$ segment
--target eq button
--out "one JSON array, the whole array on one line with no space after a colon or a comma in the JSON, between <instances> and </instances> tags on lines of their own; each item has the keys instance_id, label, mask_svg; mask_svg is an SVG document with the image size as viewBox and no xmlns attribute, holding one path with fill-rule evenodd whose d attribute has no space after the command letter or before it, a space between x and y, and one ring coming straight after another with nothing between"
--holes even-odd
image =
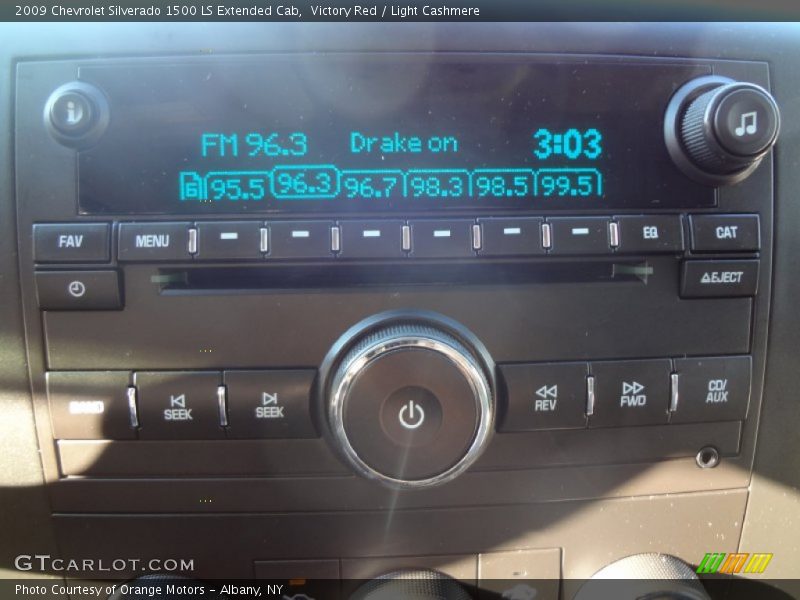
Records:
<instances>
[{"instance_id":1,"label":"eq button","mask_svg":"<svg viewBox=\"0 0 800 600\"><path fill-rule=\"evenodd\" d=\"M652 216L621 216L614 218L619 227L620 238L617 252L631 254L675 253L684 251L684 244L683 229L680 215L654 215Z\"/></svg>"}]
</instances>

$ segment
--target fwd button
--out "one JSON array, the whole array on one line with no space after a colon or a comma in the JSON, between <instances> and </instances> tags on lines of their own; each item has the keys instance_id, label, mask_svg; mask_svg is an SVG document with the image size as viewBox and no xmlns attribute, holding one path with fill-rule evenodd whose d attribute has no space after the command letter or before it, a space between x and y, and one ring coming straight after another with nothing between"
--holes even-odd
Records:
<instances>
[{"instance_id":1,"label":"fwd button","mask_svg":"<svg viewBox=\"0 0 800 600\"><path fill-rule=\"evenodd\" d=\"M595 401L592 414L589 419L589 427L608 426L632 426L667 423L670 394L670 383L671 363L668 359L658 360L601 362L590 364L595 384Z\"/></svg>"}]
</instances>

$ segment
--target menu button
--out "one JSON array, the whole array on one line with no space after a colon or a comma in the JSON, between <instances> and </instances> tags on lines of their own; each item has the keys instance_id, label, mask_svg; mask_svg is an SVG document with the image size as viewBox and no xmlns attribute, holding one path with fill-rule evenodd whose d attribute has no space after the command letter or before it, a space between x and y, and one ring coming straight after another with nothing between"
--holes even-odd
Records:
<instances>
[{"instance_id":1,"label":"menu button","mask_svg":"<svg viewBox=\"0 0 800 600\"><path fill-rule=\"evenodd\" d=\"M120 261L172 261L187 260L191 258L188 246L188 223L176 223L122 223L119 227L119 246L118 257Z\"/></svg>"}]
</instances>

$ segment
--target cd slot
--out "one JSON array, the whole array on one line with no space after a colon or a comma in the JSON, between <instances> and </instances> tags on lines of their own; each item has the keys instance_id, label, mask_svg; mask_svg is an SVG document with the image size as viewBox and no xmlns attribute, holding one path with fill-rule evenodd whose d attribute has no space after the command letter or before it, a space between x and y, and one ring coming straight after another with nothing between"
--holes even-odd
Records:
<instances>
[{"instance_id":1,"label":"cd slot","mask_svg":"<svg viewBox=\"0 0 800 600\"><path fill-rule=\"evenodd\" d=\"M329 289L359 287L470 285L501 285L516 284L645 282L652 269L645 261L584 261L577 262L539 263L520 262L473 264L444 264L318 265L244 266L225 266L182 268L163 268L150 278L162 294L202 293L207 292L294 289Z\"/></svg>"}]
</instances>

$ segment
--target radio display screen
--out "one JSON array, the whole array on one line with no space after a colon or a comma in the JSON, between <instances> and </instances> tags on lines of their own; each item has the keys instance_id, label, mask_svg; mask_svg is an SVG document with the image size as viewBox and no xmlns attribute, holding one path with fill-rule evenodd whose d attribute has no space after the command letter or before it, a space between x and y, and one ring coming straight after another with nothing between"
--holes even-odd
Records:
<instances>
[{"instance_id":1,"label":"radio display screen","mask_svg":"<svg viewBox=\"0 0 800 600\"><path fill-rule=\"evenodd\" d=\"M714 189L690 181L672 164L663 140L663 112L674 90L690 78L710 73L708 68L690 65L618 61L592 62L518 55L340 54L303 54L239 58L205 58L192 61L156 60L81 67L80 79L98 86L108 97L111 116L107 130L94 146L78 153L79 204L82 214L161 214L416 211L439 210L664 209L715 205Z\"/></svg>"}]
</instances>

